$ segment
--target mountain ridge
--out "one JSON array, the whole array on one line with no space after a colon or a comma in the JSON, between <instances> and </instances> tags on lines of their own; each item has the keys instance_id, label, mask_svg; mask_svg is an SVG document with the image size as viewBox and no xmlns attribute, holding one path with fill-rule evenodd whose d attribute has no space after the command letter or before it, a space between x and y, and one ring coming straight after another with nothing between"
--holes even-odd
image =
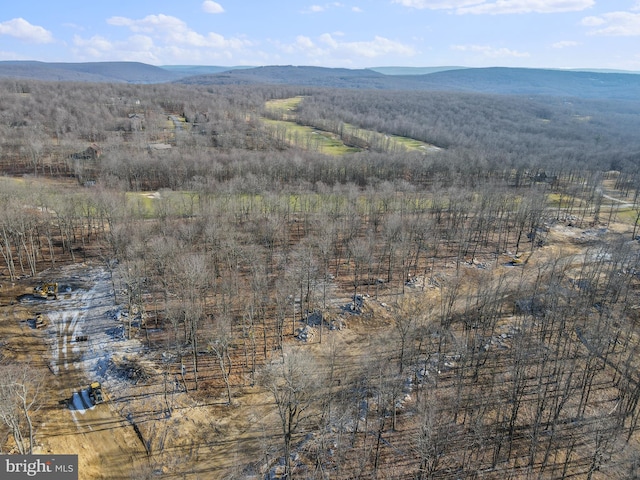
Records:
<instances>
[{"instance_id":1,"label":"mountain ridge","mask_svg":"<svg viewBox=\"0 0 640 480\"><path fill-rule=\"evenodd\" d=\"M164 83L179 79L180 75L155 66L139 62L82 62L78 63L56 62L24 61L0 61L0 78L27 78L46 81L64 81L130 83Z\"/></svg>"},{"instance_id":2,"label":"mountain ridge","mask_svg":"<svg viewBox=\"0 0 640 480\"><path fill-rule=\"evenodd\" d=\"M445 91L468 92L509 95L541 95L637 101L640 97L640 75L632 72L620 72L500 67L472 68L458 67L375 67L363 69L332 68L313 66L273 65L253 67L179 66L166 66L160 67L138 62L95 62L77 63L25 61L0 61L0 78L26 78L45 81L103 82L148 84L169 82L188 85L258 85L268 84L333 88L424 91Z\"/></svg>"},{"instance_id":3,"label":"mountain ridge","mask_svg":"<svg viewBox=\"0 0 640 480\"><path fill-rule=\"evenodd\" d=\"M340 88L358 88L392 90L473 92L478 93L517 95L539 95L626 100L638 100L640 96L640 75L624 73L602 73L596 72L502 67L468 68L441 70L425 74L397 75L386 75L371 69L330 69L321 67L268 66L251 69L233 70L217 74L186 77L175 82L185 84L217 85L232 84L244 85L259 84L277 84Z\"/></svg>"}]
</instances>

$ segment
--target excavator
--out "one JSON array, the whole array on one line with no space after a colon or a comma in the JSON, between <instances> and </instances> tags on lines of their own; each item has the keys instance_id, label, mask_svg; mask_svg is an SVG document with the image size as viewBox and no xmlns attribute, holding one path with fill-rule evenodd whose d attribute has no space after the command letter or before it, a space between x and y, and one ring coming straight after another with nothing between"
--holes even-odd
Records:
<instances>
[{"instance_id":1,"label":"excavator","mask_svg":"<svg viewBox=\"0 0 640 480\"><path fill-rule=\"evenodd\" d=\"M33 291L33 295L37 297L47 299L51 297L56 300L58 296L58 283L53 282L51 283L45 283L41 285L34 287Z\"/></svg>"}]
</instances>

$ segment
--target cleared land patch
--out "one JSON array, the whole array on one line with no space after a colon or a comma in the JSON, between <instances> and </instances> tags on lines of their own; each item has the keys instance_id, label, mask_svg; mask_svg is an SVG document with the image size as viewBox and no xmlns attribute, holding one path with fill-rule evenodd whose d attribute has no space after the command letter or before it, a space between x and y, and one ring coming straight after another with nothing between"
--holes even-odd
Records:
<instances>
[{"instance_id":1,"label":"cleared land patch","mask_svg":"<svg viewBox=\"0 0 640 480\"><path fill-rule=\"evenodd\" d=\"M390 135L362 128L346 123L340 123L339 132L334 132L316 127L300 124L296 112L304 97L298 96L289 98L266 101L266 109L281 119L269 118L262 118L265 123L272 128L271 134L276 138L287 144L308 150L317 151L331 155L342 155L368 149L388 152L405 151L418 151L426 153L441 150L435 146L412 138L394 135Z\"/></svg>"}]
</instances>

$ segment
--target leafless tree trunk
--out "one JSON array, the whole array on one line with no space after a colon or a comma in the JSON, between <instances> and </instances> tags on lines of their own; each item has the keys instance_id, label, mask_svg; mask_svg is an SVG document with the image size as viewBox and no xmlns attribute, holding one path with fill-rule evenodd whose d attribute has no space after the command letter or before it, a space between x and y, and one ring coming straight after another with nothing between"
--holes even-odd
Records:
<instances>
[{"instance_id":1,"label":"leafless tree trunk","mask_svg":"<svg viewBox=\"0 0 640 480\"><path fill-rule=\"evenodd\" d=\"M24 455L33 453L35 431L31 416L41 407L40 391L43 379L39 372L33 369L27 364L20 365L6 365L0 366L0 418L10 429L18 451Z\"/></svg>"},{"instance_id":2,"label":"leafless tree trunk","mask_svg":"<svg viewBox=\"0 0 640 480\"><path fill-rule=\"evenodd\" d=\"M227 396L227 404L231 405L232 401L232 397L230 381L230 377L232 369L232 362L229 349L232 339L230 333L230 325L229 320L223 317L218 320L214 333L214 337L208 342L208 347L216 356L222 377L225 384Z\"/></svg>"},{"instance_id":3,"label":"leafless tree trunk","mask_svg":"<svg viewBox=\"0 0 640 480\"><path fill-rule=\"evenodd\" d=\"M302 349L292 349L285 352L281 358L266 366L260 377L260 382L272 395L279 415L284 449L285 473L286 478L292 478L292 471L291 452L293 437L305 421L315 414L313 407L319 399L317 390L320 384L320 376L310 358Z\"/></svg>"}]
</instances>

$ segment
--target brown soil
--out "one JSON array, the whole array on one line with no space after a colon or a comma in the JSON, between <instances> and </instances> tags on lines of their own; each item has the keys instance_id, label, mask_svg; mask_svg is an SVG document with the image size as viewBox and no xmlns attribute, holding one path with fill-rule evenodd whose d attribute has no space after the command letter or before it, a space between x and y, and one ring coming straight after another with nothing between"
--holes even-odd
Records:
<instances>
[{"instance_id":1,"label":"brown soil","mask_svg":"<svg viewBox=\"0 0 640 480\"><path fill-rule=\"evenodd\" d=\"M131 479L156 475L165 478L226 478L236 475L250 478L264 471L274 459L281 443L277 416L270 397L264 391L249 385L234 388L234 402L228 407L221 389L215 390L219 396L187 394L173 362L163 362L162 351L149 351L144 344L143 334L130 340L126 338L127 320L120 315L125 306L115 303L109 275L99 264L83 263L49 270L36 279L26 279L3 285L0 291L0 336L3 357L28 362L45 376L42 406L35 416L37 446L34 453L79 454L79 479ZM383 341L393 322L388 305L398 297L382 288L377 294L372 287L361 315L347 317L347 329L324 333L324 343L320 345L317 338L303 346L295 339L296 348L305 348L310 355L325 356L333 338L341 347L341 369L353 361L366 361L367 349L372 342ZM602 233L558 224L549 231L548 244L527 257L527 275L534 275L536 265L542 265L552 258L565 258L568 263L577 262L588 248L590 237ZM106 399L105 403L89 408L69 408L59 402L73 398L95 379L102 382ZM61 287L58 300L35 299L29 293L38 281L57 281ZM493 277L505 276L516 282L522 274L522 266L506 266L502 259L486 258ZM408 292L429 297L435 305L439 300L439 290L420 279ZM473 264L463 266L468 281L487 273ZM453 275L454 264L446 264L439 267L443 279ZM36 330L33 319L41 312L49 325ZM334 298L334 306L344 304L349 294L343 294L341 298ZM611 230L627 229L622 225L612 225ZM79 336L87 336L87 341L76 341Z\"/></svg>"},{"instance_id":2,"label":"brown soil","mask_svg":"<svg viewBox=\"0 0 640 480\"><path fill-rule=\"evenodd\" d=\"M153 474L168 478L221 478L239 472L248 465L259 469L268 458L266 454L280 444L272 402L265 392L253 387L235 388L233 405L227 406L225 399L200 395L198 401L186 393L178 375L164 375L173 368L164 365L158 352L149 352L138 339L127 340L125 334L127 323L115 315L123 306L115 305L109 276L100 266L87 263L48 270L40 279L30 279L3 286L0 327L4 357L27 363L43 372L42 406L35 415L36 439L34 453L79 454L79 479L128 479ZM101 380L106 402L89 408L77 397L94 380ZM39 300L29 293L39 281L57 281L61 287L58 299ZM44 316L47 326L36 330L34 321L38 313ZM71 399L70 407L59 403ZM88 340L77 341L79 336Z\"/></svg>"}]
</instances>

